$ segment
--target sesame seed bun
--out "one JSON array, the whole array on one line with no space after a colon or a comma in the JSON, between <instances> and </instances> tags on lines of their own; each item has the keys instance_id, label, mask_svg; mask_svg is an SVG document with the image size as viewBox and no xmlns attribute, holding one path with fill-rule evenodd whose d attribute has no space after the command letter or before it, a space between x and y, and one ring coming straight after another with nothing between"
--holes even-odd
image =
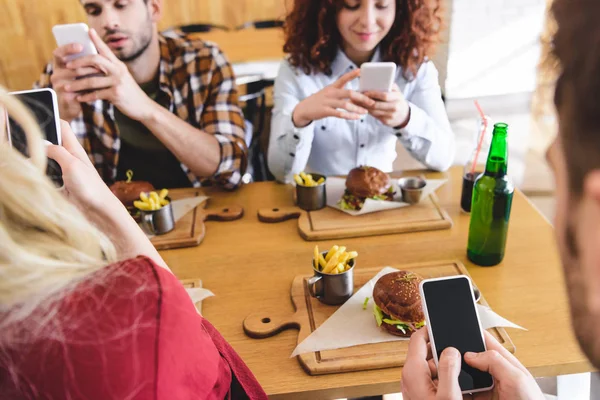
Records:
<instances>
[{"instance_id":1,"label":"sesame seed bun","mask_svg":"<svg viewBox=\"0 0 600 400\"><path fill-rule=\"evenodd\" d=\"M425 320L419 288L419 284L424 279L419 275L413 272L405 271L397 271L385 275L379 278L374 287L373 294L373 300L383 313L389 315L390 319L403 321L409 323L419 323ZM382 328L395 335L408 337L413 331L404 333L395 326L383 323Z\"/></svg>"}]
</instances>

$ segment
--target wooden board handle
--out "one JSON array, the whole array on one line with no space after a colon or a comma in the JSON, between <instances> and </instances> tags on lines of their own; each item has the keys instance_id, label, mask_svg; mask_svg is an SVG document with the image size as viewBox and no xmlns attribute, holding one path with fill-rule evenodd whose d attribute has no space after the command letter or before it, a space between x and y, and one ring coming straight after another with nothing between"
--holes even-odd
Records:
<instances>
[{"instance_id":1,"label":"wooden board handle","mask_svg":"<svg viewBox=\"0 0 600 400\"><path fill-rule=\"evenodd\" d=\"M245 318L243 322L243 327L246 334L250 337L260 339L274 336L280 332L289 329L300 329L300 324L295 315L295 314L271 312L265 311L252 314Z\"/></svg>"},{"instance_id":2,"label":"wooden board handle","mask_svg":"<svg viewBox=\"0 0 600 400\"><path fill-rule=\"evenodd\" d=\"M258 218L261 222L274 223L285 221L290 219L294 219L299 218L303 211L297 207L284 207L280 208L272 208L268 209L266 208L258 210Z\"/></svg>"},{"instance_id":3,"label":"wooden board handle","mask_svg":"<svg viewBox=\"0 0 600 400\"><path fill-rule=\"evenodd\" d=\"M221 208L209 209L206 210L206 221L231 221L239 219L243 216L244 212L243 207L236 205L232 205Z\"/></svg>"}]
</instances>

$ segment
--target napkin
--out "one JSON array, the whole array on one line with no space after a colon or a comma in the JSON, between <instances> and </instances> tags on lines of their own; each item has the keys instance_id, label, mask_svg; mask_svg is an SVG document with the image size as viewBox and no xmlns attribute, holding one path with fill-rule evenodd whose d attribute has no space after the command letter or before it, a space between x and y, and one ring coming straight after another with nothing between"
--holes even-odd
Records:
<instances>
[{"instance_id":1,"label":"napkin","mask_svg":"<svg viewBox=\"0 0 600 400\"><path fill-rule=\"evenodd\" d=\"M367 199L360 211L350 210L343 210L337 204L345 192L345 178L329 177L326 184L327 205L346 213L355 216L380 211L410 206L411 205L402 201L402 197L400 189L398 185L397 179L393 179L392 186L395 192L394 201L386 201ZM433 193L447 181L446 179L430 179L426 181L426 185L423 191L421 199L424 199Z\"/></svg>"},{"instance_id":2,"label":"napkin","mask_svg":"<svg viewBox=\"0 0 600 400\"><path fill-rule=\"evenodd\" d=\"M372 294L374 285L381 276L398 270L390 267L386 267L360 289L330 317L310 335L295 348L291 356L293 357L303 353L342 348L358 345L373 343L388 342L409 339L387 333L377 326L372 312L373 306ZM494 327L508 327L526 330L525 329L499 316L488 307L477 305L483 330ZM366 311L363 308L364 299L369 297Z\"/></svg>"},{"instance_id":3,"label":"napkin","mask_svg":"<svg viewBox=\"0 0 600 400\"><path fill-rule=\"evenodd\" d=\"M209 198L206 196L195 196L197 197L192 197L176 200L171 201L174 219L176 223L184 216ZM148 238L154 237L154 235L150 234L144 230Z\"/></svg>"},{"instance_id":4,"label":"napkin","mask_svg":"<svg viewBox=\"0 0 600 400\"><path fill-rule=\"evenodd\" d=\"M199 314L201 315L201 311L202 301L207 298L215 295L209 290L200 287L198 288L187 288L185 289L195 306Z\"/></svg>"},{"instance_id":5,"label":"napkin","mask_svg":"<svg viewBox=\"0 0 600 400\"><path fill-rule=\"evenodd\" d=\"M174 218L175 222L176 222L189 212L208 199L208 196L198 196L194 197L186 198L172 201L172 206Z\"/></svg>"}]
</instances>

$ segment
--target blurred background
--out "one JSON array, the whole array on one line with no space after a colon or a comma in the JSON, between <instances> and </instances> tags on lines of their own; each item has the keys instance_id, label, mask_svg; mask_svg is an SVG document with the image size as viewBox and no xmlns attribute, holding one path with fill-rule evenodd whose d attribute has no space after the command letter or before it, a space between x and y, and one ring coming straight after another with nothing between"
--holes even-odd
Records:
<instances>
[{"instance_id":1,"label":"blurred background","mask_svg":"<svg viewBox=\"0 0 600 400\"><path fill-rule=\"evenodd\" d=\"M508 123L510 127L510 147L509 172L516 183L547 216L551 215L553 208L553 183L543 160L543 152L553 132L552 123L541 129L538 125L539 116L532 118L532 106L537 85L536 75L541 52L541 40L546 29L546 7L550 0L444 0L446 23L443 40L432 59L440 72L440 84L446 100L447 109L457 140L456 165L464 164L472 148L477 126L477 112L473 102L477 98L485 112L494 120ZM245 108L246 119L253 124L248 127L247 140L252 150L252 178L256 180L269 179L265 157L269 132L272 82L283 54L281 21L294 0L170 0L164 2L164 16L160 26L162 30L181 28L219 44L234 65ZM0 83L12 90L31 88L56 45L50 29L56 24L85 21L85 15L78 0L0 0ZM399 155L395 167L399 170L420 167L399 145Z\"/></svg>"}]
</instances>

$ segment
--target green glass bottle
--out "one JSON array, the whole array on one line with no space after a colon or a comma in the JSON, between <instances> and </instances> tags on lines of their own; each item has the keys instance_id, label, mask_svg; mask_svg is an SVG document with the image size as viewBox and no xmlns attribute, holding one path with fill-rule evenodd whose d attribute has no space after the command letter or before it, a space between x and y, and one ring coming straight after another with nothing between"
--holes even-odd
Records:
<instances>
[{"instance_id":1,"label":"green glass bottle","mask_svg":"<svg viewBox=\"0 0 600 400\"><path fill-rule=\"evenodd\" d=\"M508 150L507 137L508 125L504 123L496 123L494 127L491 147L488 156L485 172L476 179L473 192L470 224L468 240L467 256L473 263L483 266L493 266L499 264L504 258L514 187L507 175L507 168Z\"/></svg>"}]
</instances>

